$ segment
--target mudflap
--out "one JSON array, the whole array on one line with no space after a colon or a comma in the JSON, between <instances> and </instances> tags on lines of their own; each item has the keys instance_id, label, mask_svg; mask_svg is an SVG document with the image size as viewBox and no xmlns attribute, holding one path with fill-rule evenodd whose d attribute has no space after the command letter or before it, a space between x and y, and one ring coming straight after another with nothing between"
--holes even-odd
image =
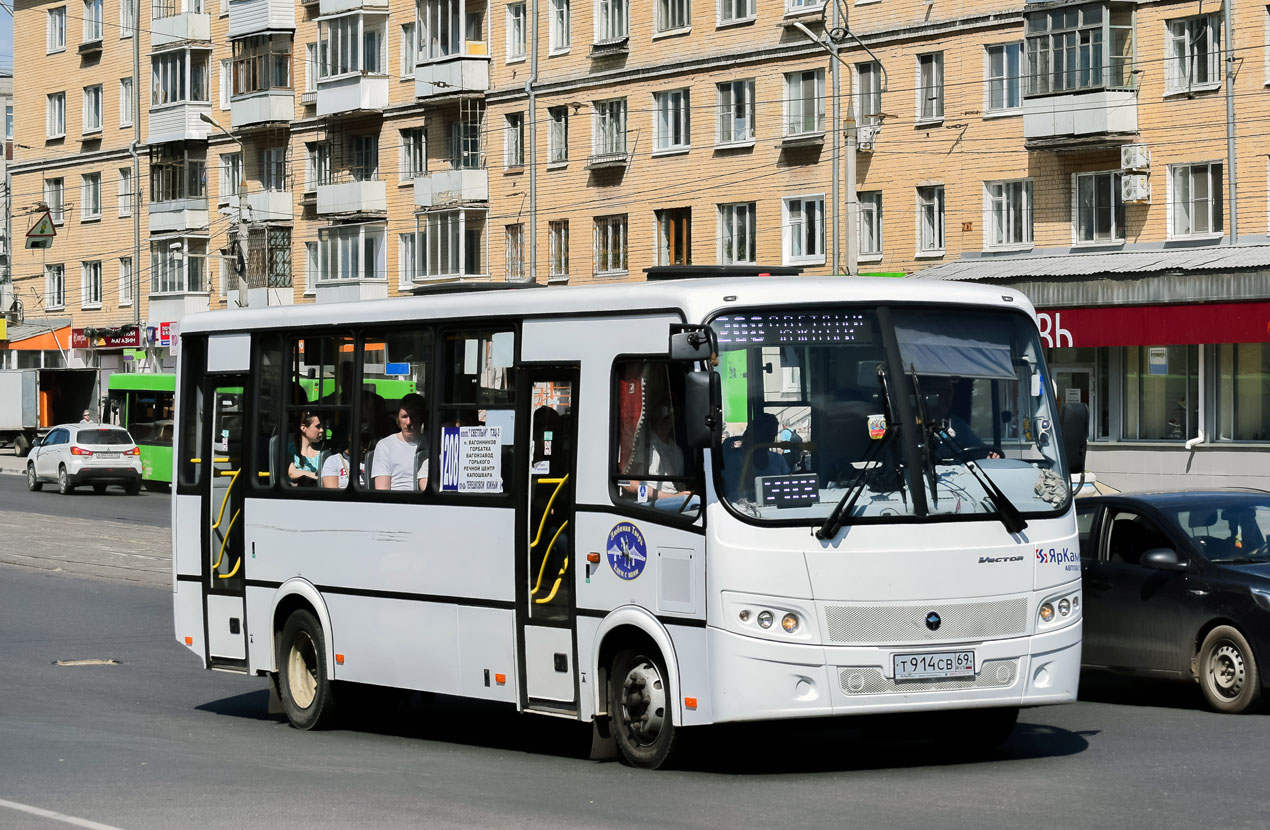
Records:
<instances>
[{"instance_id":1,"label":"mudflap","mask_svg":"<svg viewBox=\"0 0 1270 830\"><path fill-rule=\"evenodd\" d=\"M589 759L599 761L616 760L617 756L616 745L609 718L605 716L597 716L592 722L592 738Z\"/></svg>"},{"instance_id":2,"label":"mudflap","mask_svg":"<svg viewBox=\"0 0 1270 830\"><path fill-rule=\"evenodd\" d=\"M267 711L269 715L284 714L285 711L278 687L279 679L277 672L268 674L269 682L269 698Z\"/></svg>"}]
</instances>

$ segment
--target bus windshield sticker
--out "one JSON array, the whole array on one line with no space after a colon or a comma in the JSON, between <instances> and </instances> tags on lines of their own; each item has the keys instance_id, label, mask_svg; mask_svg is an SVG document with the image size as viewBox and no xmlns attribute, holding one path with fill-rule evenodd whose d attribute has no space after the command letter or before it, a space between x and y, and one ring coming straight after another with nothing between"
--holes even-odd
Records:
<instances>
[{"instance_id":1,"label":"bus windshield sticker","mask_svg":"<svg viewBox=\"0 0 1270 830\"><path fill-rule=\"evenodd\" d=\"M467 492L500 493L504 490L500 473L502 426L475 426L471 427L446 427L442 429L441 452L441 491L446 492Z\"/></svg>"},{"instance_id":2,"label":"bus windshield sticker","mask_svg":"<svg viewBox=\"0 0 1270 830\"><path fill-rule=\"evenodd\" d=\"M647 560L647 550L643 533L631 522L621 522L613 527L608 538L607 552L610 565L615 574L620 578L628 581L636 579L642 572Z\"/></svg>"},{"instance_id":3,"label":"bus windshield sticker","mask_svg":"<svg viewBox=\"0 0 1270 830\"><path fill-rule=\"evenodd\" d=\"M869 435L871 439L880 439L886 434L886 424L885 415L880 414L869 415L867 421Z\"/></svg>"}]
</instances>

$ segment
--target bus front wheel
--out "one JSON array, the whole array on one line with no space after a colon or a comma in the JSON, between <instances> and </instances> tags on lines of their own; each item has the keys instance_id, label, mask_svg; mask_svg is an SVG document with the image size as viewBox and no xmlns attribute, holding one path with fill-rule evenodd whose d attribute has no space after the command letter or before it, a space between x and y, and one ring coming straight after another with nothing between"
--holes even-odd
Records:
<instances>
[{"instance_id":1,"label":"bus front wheel","mask_svg":"<svg viewBox=\"0 0 1270 830\"><path fill-rule=\"evenodd\" d=\"M617 745L622 756L632 766L648 769L657 769L665 764L677 746L676 728L672 721L671 708L674 702L663 660L651 649L625 649L616 656L609 679L609 710Z\"/></svg>"},{"instance_id":2,"label":"bus front wheel","mask_svg":"<svg viewBox=\"0 0 1270 830\"><path fill-rule=\"evenodd\" d=\"M298 729L309 730L327 725L333 716L334 706L331 683L328 677L324 633L317 619L308 610L298 610L291 614L283 628L278 654L279 688L285 713L292 726Z\"/></svg>"}]
</instances>

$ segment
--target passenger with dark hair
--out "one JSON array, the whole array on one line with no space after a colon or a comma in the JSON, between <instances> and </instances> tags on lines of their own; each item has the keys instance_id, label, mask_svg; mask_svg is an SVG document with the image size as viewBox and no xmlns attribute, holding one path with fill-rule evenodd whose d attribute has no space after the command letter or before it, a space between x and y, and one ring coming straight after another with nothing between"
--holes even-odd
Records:
<instances>
[{"instance_id":1,"label":"passenger with dark hair","mask_svg":"<svg viewBox=\"0 0 1270 830\"><path fill-rule=\"evenodd\" d=\"M297 486L317 486L319 479L319 461L320 451L318 447L324 436L321 418L313 412L303 411L300 418L298 440L290 443L287 450L291 460L288 467L288 476L291 483Z\"/></svg>"},{"instance_id":2,"label":"passenger with dark hair","mask_svg":"<svg viewBox=\"0 0 1270 830\"><path fill-rule=\"evenodd\" d=\"M423 424L426 402L422 395L410 392L401 399L397 417L399 432L386 436L375 445L371 474L374 488L381 490L410 490L427 488L428 462L425 457L416 473L416 457L421 446L426 446Z\"/></svg>"}]
</instances>

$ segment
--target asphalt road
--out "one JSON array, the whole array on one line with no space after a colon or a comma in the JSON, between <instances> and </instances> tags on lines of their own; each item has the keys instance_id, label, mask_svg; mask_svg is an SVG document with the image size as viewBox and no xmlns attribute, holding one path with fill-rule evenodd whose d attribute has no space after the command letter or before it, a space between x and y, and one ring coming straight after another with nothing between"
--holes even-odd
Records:
<instances>
[{"instance_id":1,"label":"asphalt road","mask_svg":"<svg viewBox=\"0 0 1270 830\"><path fill-rule=\"evenodd\" d=\"M0 505L2 509L47 516L71 516L93 520L112 520L156 527L170 527L170 498L167 492L153 492L143 489L137 496L127 496L120 487L110 487L103 495L97 495L87 486L78 488L72 496L59 496L55 484L45 484L41 492L29 492L24 475L0 474Z\"/></svg>"},{"instance_id":2,"label":"asphalt road","mask_svg":"<svg viewBox=\"0 0 1270 830\"><path fill-rule=\"evenodd\" d=\"M863 733L850 721L729 726L698 732L683 769L650 773L586 759L588 732L576 724L446 699L368 700L372 713L337 731L302 734L267 712L263 679L203 671L172 635L170 590L0 564L0 827L39 830L76 825L139 830L150 828L548 827L561 828L985 827L1262 828L1266 823L1264 785L1270 716L1220 716L1204 711L1194 688L1164 684L1088 681L1080 704L1024 711L1014 735L993 758L972 763L950 761L922 738L923 724L874 723ZM67 659L114 660L108 665L54 665Z\"/></svg>"}]
</instances>

